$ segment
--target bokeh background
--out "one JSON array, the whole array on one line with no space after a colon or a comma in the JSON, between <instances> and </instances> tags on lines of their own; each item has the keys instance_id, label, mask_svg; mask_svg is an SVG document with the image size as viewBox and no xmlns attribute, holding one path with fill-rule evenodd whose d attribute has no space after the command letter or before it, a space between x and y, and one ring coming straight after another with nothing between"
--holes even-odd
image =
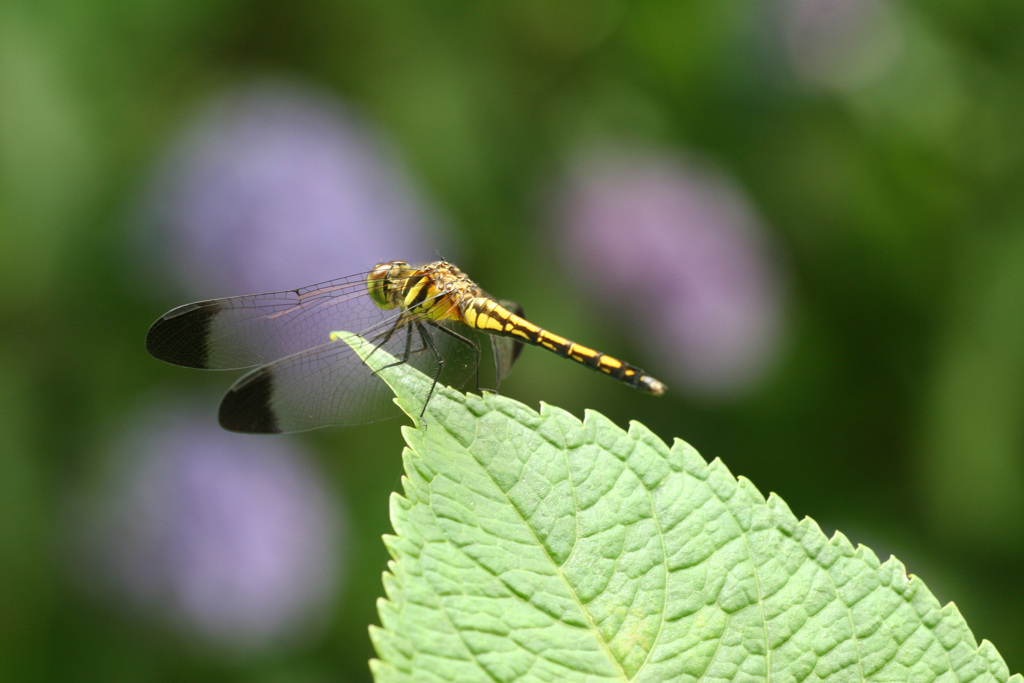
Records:
<instances>
[{"instance_id":1,"label":"bokeh background","mask_svg":"<svg viewBox=\"0 0 1024 683\"><path fill-rule=\"evenodd\" d=\"M388 498L401 474L399 421L285 437L245 437L218 430L215 409L232 376L173 368L146 356L143 343L147 326L168 308L192 300L299 286L364 270L380 260L454 259L491 293L521 301L534 321L644 367L671 387L662 401L641 395L539 350L528 349L501 391L515 398L643 421L665 439L681 437L806 515L887 557L894 553L945 602L954 599L978 638L992 639L1014 672L1024 668L1024 235L1024 5L1017 0L782 0L430 2L162 0L7 0L0 7L0 672L9 681L365 681L388 522Z\"/></svg>"}]
</instances>

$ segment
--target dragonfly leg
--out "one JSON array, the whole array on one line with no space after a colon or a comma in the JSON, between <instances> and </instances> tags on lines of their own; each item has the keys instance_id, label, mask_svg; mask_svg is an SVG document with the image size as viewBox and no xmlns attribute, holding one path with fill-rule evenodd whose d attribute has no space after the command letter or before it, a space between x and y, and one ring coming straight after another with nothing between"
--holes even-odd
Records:
<instances>
[{"instance_id":1,"label":"dragonfly leg","mask_svg":"<svg viewBox=\"0 0 1024 683\"><path fill-rule=\"evenodd\" d=\"M442 355L438 351L434 343L429 334L420 321L416 321L415 324L421 338L424 343L425 347L429 349L434 356L437 362L437 369L434 375L430 390L425 400L421 411L420 418L421 422L426 425L424 417L426 408L430 401L434 390L444 368L445 361ZM407 356L409 352L409 342L407 342ZM441 329L446 329L442 326L437 326ZM412 337L411 330L408 338Z\"/></svg>"},{"instance_id":2,"label":"dragonfly leg","mask_svg":"<svg viewBox=\"0 0 1024 683\"><path fill-rule=\"evenodd\" d=\"M474 367L476 368L476 380L475 378L476 391L480 391L480 362L481 354L479 346L471 339L443 325L437 325L439 330L447 334L461 343L465 344L472 348L475 355Z\"/></svg>"},{"instance_id":3,"label":"dragonfly leg","mask_svg":"<svg viewBox=\"0 0 1024 683\"><path fill-rule=\"evenodd\" d=\"M399 328L404 328L408 330L408 325L404 322L401 316L395 323L384 335L373 338L374 350L369 354L370 356L385 345ZM384 367L390 367L407 362L410 355L410 335L407 335L405 352L402 360ZM378 343L377 339L381 340Z\"/></svg>"},{"instance_id":4,"label":"dragonfly leg","mask_svg":"<svg viewBox=\"0 0 1024 683\"><path fill-rule=\"evenodd\" d=\"M405 348L403 352L402 358L381 368L384 369L393 367L407 363L409 360L413 351L412 348L412 332L408 329L408 325L406 325L407 336L406 334ZM375 351L380 348L390 339L397 327L397 326L388 332L374 350Z\"/></svg>"},{"instance_id":5,"label":"dragonfly leg","mask_svg":"<svg viewBox=\"0 0 1024 683\"><path fill-rule=\"evenodd\" d=\"M437 361L438 368L433 378L430 391L424 404L420 416L421 421L423 421L423 415L444 366L444 359L436 349L419 321L404 323L400 319L383 337L373 351L383 347L400 327L406 330L405 347L401 358L380 369L384 369L401 365L408 363L413 353L413 333L410 328L414 323L424 343L424 348L430 350ZM416 349L417 353L423 349Z\"/></svg>"}]
</instances>

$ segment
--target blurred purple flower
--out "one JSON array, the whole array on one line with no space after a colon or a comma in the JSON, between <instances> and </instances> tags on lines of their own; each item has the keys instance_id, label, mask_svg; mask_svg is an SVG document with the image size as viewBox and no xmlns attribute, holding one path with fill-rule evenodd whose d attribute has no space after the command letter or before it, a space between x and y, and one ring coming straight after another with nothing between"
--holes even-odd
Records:
<instances>
[{"instance_id":1,"label":"blurred purple flower","mask_svg":"<svg viewBox=\"0 0 1024 683\"><path fill-rule=\"evenodd\" d=\"M784 279L768 236L741 192L729 180L705 167L660 154L633 152L610 152L581 163L573 169L556 205L564 257L602 306L613 307L646 350L661 359L651 371L656 377L703 395L728 395L742 392L759 379L777 355L782 321Z\"/></svg>"},{"instance_id":2,"label":"blurred purple flower","mask_svg":"<svg viewBox=\"0 0 1024 683\"><path fill-rule=\"evenodd\" d=\"M884 73L894 63L902 48L903 39L900 26L886 0L787 0L778 6L789 59L795 71L806 82L846 89L854 88L873 81Z\"/></svg>"},{"instance_id":3,"label":"blurred purple flower","mask_svg":"<svg viewBox=\"0 0 1024 683\"><path fill-rule=\"evenodd\" d=\"M80 579L107 587L104 594L165 618L216 643L236 648L262 647L295 639L324 623L338 588L343 530L339 509L292 440L243 438L224 432L205 419L161 402L137 419L116 445L110 479L102 485L98 502L74 518L78 554L94 572Z\"/></svg>"},{"instance_id":4,"label":"blurred purple flower","mask_svg":"<svg viewBox=\"0 0 1024 683\"><path fill-rule=\"evenodd\" d=\"M297 287L370 269L378 261L399 258L411 261L431 259L438 245L431 229L437 222L407 182L387 146L328 93L286 81L261 82L218 97L201 111L159 166L144 200L143 223L150 228L143 237L146 262L156 262L174 284L196 297L212 297Z\"/></svg>"}]
</instances>

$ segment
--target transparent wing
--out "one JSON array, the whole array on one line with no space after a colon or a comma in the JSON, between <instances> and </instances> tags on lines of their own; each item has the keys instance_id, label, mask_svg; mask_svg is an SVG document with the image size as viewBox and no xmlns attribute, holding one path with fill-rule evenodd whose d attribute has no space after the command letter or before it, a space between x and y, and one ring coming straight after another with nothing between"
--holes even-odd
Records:
<instances>
[{"instance_id":1,"label":"transparent wing","mask_svg":"<svg viewBox=\"0 0 1024 683\"><path fill-rule=\"evenodd\" d=\"M220 424L233 432L268 433L301 431L329 425L347 425L368 423L397 415L392 392L346 343L338 341L326 343L274 361L245 375L234 384L220 406ZM446 333L439 325L428 322L412 323L401 326L388 335L394 326L378 325L373 336L364 331L363 335L400 360L405 361L445 384L461 386L477 372L479 358L478 345L464 336L465 326L453 326L456 336Z\"/></svg>"},{"instance_id":2,"label":"transparent wing","mask_svg":"<svg viewBox=\"0 0 1024 683\"><path fill-rule=\"evenodd\" d=\"M524 344L521 339L495 335L490 336L495 369L495 381L496 387L510 372L513 364L518 358L523 348ZM508 310L524 318L525 316L522 306L515 302L508 300L499 300L500 304Z\"/></svg>"},{"instance_id":3,"label":"transparent wing","mask_svg":"<svg viewBox=\"0 0 1024 683\"><path fill-rule=\"evenodd\" d=\"M153 323L147 335L147 350L157 358L177 365L208 369L257 368L237 381L223 400L220 411L220 423L227 429L245 432L291 432L324 426L368 423L397 414L390 390L346 343L329 341L331 331L356 332L392 355L446 384L460 387L479 370L479 336L463 324L416 319L398 310L385 310L376 305L367 290L367 272L292 290L198 302L175 308Z\"/></svg>"},{"instance_id":4,"label":"transparent wing","mask_svg":"<svg viewBox=\"0 0 1024 683\"><path fill-rule=\"evenodd\" d=\"M394 325L398 318L398 311L380 309L367 294L366 272L293 290L197 302L175 308L156 321L149 330L146 341L148 351L157 358L177 365L209 369L236 369L261 365L298 352L326 344L331 331L340 330L361 331Z\"/></svg>"}]
</instances>

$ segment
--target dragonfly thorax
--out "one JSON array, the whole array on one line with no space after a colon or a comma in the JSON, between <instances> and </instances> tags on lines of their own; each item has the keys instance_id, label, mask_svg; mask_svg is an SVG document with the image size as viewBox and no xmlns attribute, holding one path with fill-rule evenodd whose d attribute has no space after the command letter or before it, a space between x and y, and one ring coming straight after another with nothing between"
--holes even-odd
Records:
<instances>
[{"instance_id":1,"label":"dragonfly thorax","mask_svg":"<svg viewBox=\"0 0 1024 683\"><path fill-rule=\"evenodd\" d=\"M438 261L419 267L414 267L403 261L393 261L379 264L367 275L367 289L370 297L377 306L385 310L400 309L408 315L421 315L436 320L461 319L464 305L482 295L482 291L455 266L445 261Z\"/></svg>"}]
</instances>

